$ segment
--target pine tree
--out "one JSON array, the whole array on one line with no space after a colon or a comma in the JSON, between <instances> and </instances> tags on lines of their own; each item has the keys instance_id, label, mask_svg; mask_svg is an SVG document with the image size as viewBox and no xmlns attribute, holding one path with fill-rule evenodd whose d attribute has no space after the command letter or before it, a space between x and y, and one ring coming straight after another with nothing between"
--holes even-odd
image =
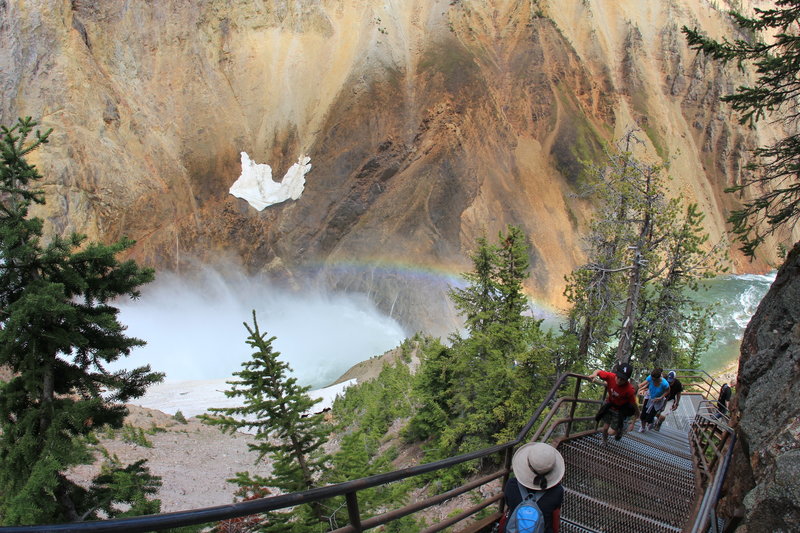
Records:
<instances>
[{"instance_id":1,"label":"pine tree","mask_svg":"<svg viewBox=\"0 0 800 533\"><path fill-rule=\"evenodd\" d=\"M249 334L247 344L254 350L250 359L242 363L242 369L234 374L237 379L228 382L231 388L225 391L227 398L241 398L242 406L210 409L211 414L201 417L206 422L230 433L243 429L255 430L256 442L249 445L250 450L257 452L256 463L269 455L273 468L271 477L252 476L246 472L240 472L232 481L244 489L272 487L286 493L308 490L314 487L329 458L322 453L321 447L326 441L327 433L322 415L308 413L315 403L308 395L310 387L298 385L296 378L288 375L289 365L279 359L280 353L272 350L272 343L275 339L260 330L253 310L253 326L243 323ZM266 517L265 531L311 531L326 516L320 504L316 502L309 513L308 508L295 510L291 515L271 513Z\"/></svg>"},{"instance_id":2,"label":"pine tree","mask_svg":"<svg viewBox=\"0 0 800 533\"><path fill-rule=\"evenodd\" d=\"M526 241L526 237L520 228L509 224L506 235L499 234L499 243L496 253L496 283L498 295L498 310L494 336L501 349L509 354L518 352L524 347L526 330L532 325L529 309L528 299L524 292L523 281L529 277L530 261L528 254L529 247Z\"/></svg>"},{"instance_id":3,"label":"pine tree","mask_svg":"<svg viewBox=\"0 0 800 533\"><path fill-rule=\"evenodd\" d=\"M689 362L698 357L699 353L689 356L684 353L686 345L692 345L696 351L704 345L708 324L698 324L709 320L708 314L695 301L692 295L698 291L698 281L706 279L726 270L721 261L723 257L717 247L707 248L708 234L704 233L702 225L704 217L695 204L688 205L681 216L681 202L673 199L665 209L663 220L669 222L666 227L665 240L659 251L659 268L645 290L642 306L643 319L638 324L632 349L635 359L647 367L670 367L680 360Z\"/></svg>"},{"instance_id":4,"label":"pine tree","mask_svg":"<svg viewBox=\"0 0 800 533\"><path fill-rule=\"evenodd\" d=\"M467 330L472 333L484 332L496 319L499 291L495 277L496 249L488 243L485 237L478 238L476 250L471 254L473 270L463 274L463 278L468 282L467 288L450 290L450 297L459 313L463 316Z\"/></svg>"},{"instance_id":5,"label":"pine tree","mask_svg":"<svg viewBox=\"0 0 800 533\"><path fill-rule=\"evenodd\" d=\"M683 28L690 47L723 63L735 62L742 71L747 63L755 68L757 79L752 86L739 86L735 93L724 96L721 101L730 103L733 109L740 113L740 123L752 125L763 119L774 120L785 125L789 134L772 144L757 148L754 152L756 162L747 166L751 174L726 191L736 193L746 189L756 192L756 199L744 202L743 208L733 211L729 219L746 255L753 256L757 247L781 226L791 227L800 215L800 136L797 132L797 100L800 89L800 37L797 29L800 22L800 0L777 0L772 9L754 9L755 15L750 18L734 11L730 14L749 38L713 40L696 29Z\"/></svg>"},{"instance_id":6,"label":"pine tree","mask_svg":"<svg viewBox=\"0 0 800 533\"><path fill-rule=\"evenodd\" d=\"M693 322L707 316L694 303L691 293L697 290L697 281L723 271L717 247L709 247L702 226L703 216L694 205L684 206L678 199L666 200L663 166L646 164L633 155L631 147L636 140L634 132L628 132L616 152L608 153L608 164L589 173L595 177L591 184L599 205L589 236L589 261L570 275L565 293L572 304L567 332L579 340L576 363L583 364L592 356L602 364L635 359L647 367L656 362L669 367L683 354L683 348L691 338L690 331L705 332Z\"/></svg>"},{"instance_id":7,"label":"pine tree","mask_svg":"<svg viewBox=\"0 0 800 533\"><path fill-rule=\"evenodd\" d=\"M422 362L413 380L415 398L419 407L405 429L404 434L409 441L422 441L440 435L449 422L451 393L456 387L456 375L452 366L452 354L450 349L437 340L428 344L423 349L421 357Z\"/></svg>"},{"instance_id":8,"label":"pine tree","mask_svg":"<svg viewBox=\"0 0 800 533\"><path fill-rule=\"evenodd\" d=\"M635 230L635 237L628 243L627 281L628 285L625 303L621 316L621 324L617 340L616 361L628 362L632 354L634 333L640 313L640 298L648 277L653 271L656 251L664 238L660 231L660 215L665 204L663 189L659 178L663 167L641 164L632 158L630 168L632 169L623 191L633 205L631 209L631 216L628 221Z\"/></svg>"},{"instance_id":9,"label":"pine tree","mask_svg":"<svg viewBox=\"0 0 800 533\"><path fill-rule=\"evenodd\" d=\"M451 291L451 297L465 319L468 336L451 335L451 347L440 346L424 355L416 384L417 397L421 402L420 410L409 423L408 434L422 438L429 435L437 441L430 454L431 459L476 449L496 443L507 427L521 427L516 406L510 404L514 392L521 386L527 391L544 375L551 376L552 368L540 351L534 350L534 340L539 338L541 324L530 316L527 298L523 291L523 282L529 274L528 246L525 235L517 227L509 226L506 233L500 232L496 246L481 238L472 256L473 270L463 276L470 283L467 287ZM526 400L534 403L536 396L533 392Z\"/></svg>"},{"instance_id":10,"label":"pine tree","mask_svg":"<svg viewBox=\"0 0 800 533\"><path fill-rule=\"evenodd\" d=\"M632 144L639 141L630 131L616 149L606 151L606 160L602 166L589 165L587 169L587 189L584 194L596 198L598 213L592 220L587 238L589 261L566 277L567 282L564 293L571 305L566 332L577 338L578 348L575 360L578 364L584 364L591 358L597 359L601 357L617 327L620 314L619 302L624 300L627 286L624 273L630 270L628 252L634 239L636 225L632 223L635 205L632 198L636 189L631 187L636 175L635 161L631 155Z\"/></svg>"},{"instance_id":11,"label":"pine tree","mask_svg":"<svg viewBox=\"0 0 800 533\"><path fill-rule=\"evenodd\" d=\"M470 336L475 337L485 335L492 339L490 343L506 352L512 351L521 337L520 333L529 325L530 317L526 317L524 313L528 310L528 301L523 291L523 282L528 277L530 264L525 236L520 228L509 225L505 234L501 231L498 236L498 245L490 245L485 238L478 239L477 248L472 254L473 270L462 275L469 284L466 288L452 290L449 295L462 316Z\"/></svg>"},{"instance_id":12,"label":"pine tree","mask_svg":"<svg viewBox=\"0 0 800 533\"><path fill-rule=\"evenodd\" d=\"M139 297L138 287L152 280L154 271L137 266L133 261L120 262L116 257L134 243L126 239L111 245L87 243L85 237L75 234L65 238L56 236L43 243L42 220L28 215L31 204L44 204L44 193L34 187L42 175L24 158L47 141L48 132L32 134L36 125L29 117L10 127L0 128L0 320L0 364L14 373L9 382L0 384L0 520L5 524L35 524L96 519L100 510L112 517L120 513L115 504L136 502L133 507L144 512L158 511L158 502L145 503L160 482L140 463L126 467L112 462L88 490L67 479L65 472L72 466L93 461L86 437L93 431L107 426L120 428L127 413L124 403L142 395L150 384L161 380L163 375L151 372L149 366L111 372L106 367L145 342L125 335L112 302L121 296Z\"/></svg>"}]
</instances>

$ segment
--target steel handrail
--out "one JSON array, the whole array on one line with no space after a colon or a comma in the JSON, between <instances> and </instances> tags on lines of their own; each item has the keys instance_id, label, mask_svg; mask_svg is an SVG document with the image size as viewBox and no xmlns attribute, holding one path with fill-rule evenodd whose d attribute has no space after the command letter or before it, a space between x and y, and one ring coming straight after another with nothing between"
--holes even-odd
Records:
<instances>
[{"instance_id":1,"label":"steel handrail","mask_svg":"<svg viewBox=\"0 0 800 533\"><path fill-rule=\"evenodd\" d=\"M592 384L588 376L574 373L563 373L558 379L516 438L508 442L465 454L395 471L300 492L212 507L162 514L101 521L35 526L19 526L0 528L0 533L29 533L33 531L62 532L143 532L216 522L283 509L339 496L346 498L351 523L335 530L335 533L358 533L433 506L502 477L504 487L510 473L513 449L525 440L547 408L549 411L529 440L550 439L558 426L566 425L564 439L597 431L582 432L573 435L571 431L573 422L591 422L592 417L575 417L575 410L578 403L593 404L603 400L579 398L583 381ZM441 470L503 452L506 458L501 468L451 490L382 514L363 519L358 509L357 493L362 490ZM502 494L487 498L456 516L434 525L424 531L431 533L452 526L499 501L499 510L494 516L498 516L505 510ZM701 378L707 395L712 391L714 380L704 371L695 377L696 370L680 369L681 378ZM574 396L556 399L558 393L568 379L576 379ZM571 404L569 416L552 421L555 415L567 403ZM708 489L718 490L725 472L718 469L714 481ZM706 491L703 502L712 496ZM708 504L704 503L700 510L708 508ZM702 519L698 513L695 523Z\"/></svg>"},{"instance_id":2,"label":"steel handrail","mask_svg":"<svg viewBox=\"0 0 800 533\"><path fill-rule=\"evenodd\" d=\"M727 450L723 459L716 470L712 481L705 492L691 530L692 533L708 532L709 525L715 514L714 508L719 498L723 482L727 474L727 472L732 456L736 438L735 433L731 430L730 438L726 440ZM717 531L715 522L713 531Z\"/></svg>"},{"instance_id":3,"label":"steel handrail","mask_svg":"<svg viewBox=\"0 0 800 533\"><path fill-rule=\"evenodd\" d=\"M362 490L455 466L470 461L505 452L505 467L489 475L497 474L492 479L502 476L505 483L510 470L511 450L523 441L545 409L552 405L556 395L567 379L573 378L580 382L589 380L588 376L574 373L565 373L560 376L547 395L514 440L465 454L395 471L300 492L199 509L108 520L47 525L0 527L1 533L62 532L92 532L96 533L117 532L146 532L221 521L283 509L339 496L347 496L349 504L353 499L357 510L357 500L349 496ZM401 517L416 511L404 512L424 502L418 502L387 513L366 519L352 529L347 526L336 531L361 531ZM424 501L433 502L416 510L433 506L439 498L435 496ZM391 515L388 521L380 521L384 515ZM543 426L536 432L541 433Z\"/></svg>"}]
</instances>

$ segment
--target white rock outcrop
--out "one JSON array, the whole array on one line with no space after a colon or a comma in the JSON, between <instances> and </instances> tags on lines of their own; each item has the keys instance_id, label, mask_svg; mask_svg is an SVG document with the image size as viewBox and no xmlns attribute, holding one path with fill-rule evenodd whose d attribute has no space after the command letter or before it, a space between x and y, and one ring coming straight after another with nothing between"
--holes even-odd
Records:
<instances>
[{"instance_id":1,"label":"white rock outcrop","mask_svg":"<svg viewBox=\"0 0 800 533\"><path fill-rule=\"evenodd\" d=\"M283 202L289 199L296 200L301 196L305 185L305 176L311 169L310 158L306 156L300 156L297 162L289 168L281 182L275 182L272 178L272 170L269 164L259 164L252 160L246 152L241 152L241 162L242 170L241 175L229 190L230 194L245 200L254 208L260 211L268 206Z\"/></svg>"}]
</instances>

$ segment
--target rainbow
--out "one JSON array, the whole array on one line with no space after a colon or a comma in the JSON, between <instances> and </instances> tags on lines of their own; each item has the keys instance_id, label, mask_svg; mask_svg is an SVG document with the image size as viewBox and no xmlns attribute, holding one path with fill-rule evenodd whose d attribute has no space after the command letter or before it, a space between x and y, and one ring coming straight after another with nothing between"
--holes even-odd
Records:
<instances>
[{"instance_id":1,"label":"rainbow","mask_svg":"<svg viewBox=\"0 0 800 533\"><path fill-rule=\"evenodd\" d=\"M462 288L466 287L467 283L463 276L468 267L452 265L424 265L396 260L374 259L358 259L356 260L338 260L330 262L318 262L310 263L303 269L311 273L325 271L333 275L351 276L356 275L372 275L377 277L400 278L411 281L423 286ZM561 310L533 295L531 291L526 289L525 292L534 315L538 317L555 318L563 314Z\"/></svg>"}]
</instances>

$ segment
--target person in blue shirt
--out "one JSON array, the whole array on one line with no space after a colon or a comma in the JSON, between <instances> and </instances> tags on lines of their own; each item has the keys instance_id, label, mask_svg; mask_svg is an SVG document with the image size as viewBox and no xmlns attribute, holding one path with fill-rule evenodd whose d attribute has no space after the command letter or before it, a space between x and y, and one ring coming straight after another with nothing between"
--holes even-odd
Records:
<instances>
[{"instance_id":1,"label":"person in blue shirt","mask_svg":"<svg viewBox=\"0 0 800 533\"><path fill-rule=\"evenodd\" d=\"M646 379L639 387L638 393L645 396L645 401L640 419L641 423L639 431L643 432L654 427L654 419L663 409L666 403L666 398L670 390L669 382L662 376L663 368L655 368Z\"/></svg>"}]
</instances>

